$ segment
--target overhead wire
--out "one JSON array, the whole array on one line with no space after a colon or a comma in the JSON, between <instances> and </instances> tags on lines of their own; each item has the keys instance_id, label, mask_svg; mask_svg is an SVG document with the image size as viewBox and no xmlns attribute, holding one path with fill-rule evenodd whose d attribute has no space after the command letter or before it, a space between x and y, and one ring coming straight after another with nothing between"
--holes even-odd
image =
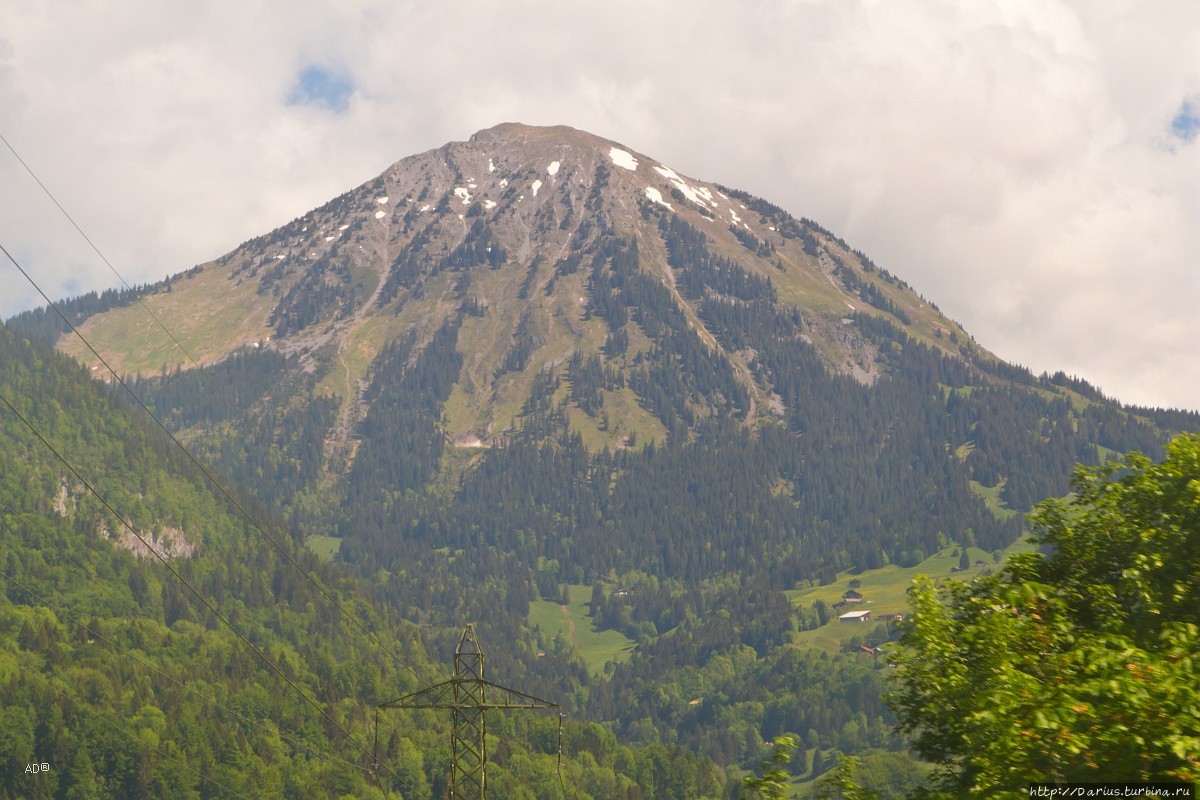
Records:
<instances>
[{"instance_id":1,"label":"overhead wire","mask_svg":"<svg viewBox=\"0 0 1200 800\"><path fill-rule=\"evenodd\" d=\"M100 354L61 309L53 302L6 248L0 245L0 249L46 302L122 387L183 452L188 459L243 516L254 529L258 532L333 605L376 646L382 650L421 684L427 687L433 685L422 677L386 645L336 598L277 541L253 517L244 507L191 452ZM0 133L0 139L47 196L101 260L128 290L135 291L104 254L7 139ZM175 346L207 381L207 376L196 359L139 295L134 298L151 319L170 339ZM210 384L210 388L225 399L229 400L220 387Z\"/></svg>"},{"instance_id":2,"label":"overhead wire","mask_svg":"<svg viewBox=\"0 0 1200 800\"><path fill-rule=\"evenodd\" d=\"M280 544L271 536L182 443L100 355L64 313L45 293L1 244L0 248L38 293L139 405L203 473L214 486L228 499L256 530L268 540L295 569L299 570L318 591L375 644L422 684L431 685L387 646L338 600ZM21 165L102 261L127 289L134 291L130 285L7 139L0 132L0 139ZM140 297L136 297L138 303L195 367L200 368L198 361ZM230 400L219 387L213 387L226 401Z\"/></svg>"},{"instance_id":3,"label":"overhead wire","mask_svg":"<svg viewBox=\"0 0 1200 800\"><path fill-rule=\"evenodd\" d=\"M0 139L21 165L29 174L50 200L59 210L102 261L127 289L134 290L130 285L71 215L62 205L34 171L26 162L6 138L0 132ZM175 345L194 365L199 366L196 360L166 326L158 318L139 296L138 302L154 321L171 339Z\"/></svg>"},{"instance_id":4,"label":"overhead wire","mask_svg":"<svg viewBox=\"0 0 1200 800\"><path fill-rule=\"evenodd\" d=\"M295 560L292 555L267 533L249 513L186 447L113 368L99 353L55 303L44 293L40 287L8 251L0 244L0 249L70 329L87 347L113 377L135 401L157 424L184 453L187 457L209 480L228 501L245 517L252 527L267 539L285 558L293 567L297 569L345 616L349 619L375 644L391 656L395 661L421 683L428 687L433 685L424 679L395 654L392 650L385 645L335 598L330 594L328 590ZM0 139L48 197L108 268L128 290L135 291L132 287L43 182L1 133ZM135 295L135 299L152 320L170 339L176 348L202 373L201 366L197 360L146 303L142 298ZM200 697L235 715L251 724L280 735L284 739L289 738L279 732L270 729L244 717L237 712L222 705L217 701L195 693ZM559 718L559 732L560 742L557 755L558 765L555 771L565 795L565 787L561 770L561 731L563 716L560 711ZM328 719L352 741L366 753L366 748L326 715ZM371 771L336 757L324 755L347 766L367 772ZM374 768L378 769L381 765L377 758L378 741L368 755L372 756ZM177 680L131 655L135 660L178 684ZM256 654L290 684L292 683L256 650ZM307 745L289 740L291 743L315 754L321 755ZM218 386L210 386L227 401L230 400ZM224 621L220 614L201 597L201 601ZM526 755L532 755L517 742L513 741L518 750L524 751ZM386 767L382 767L394 777L404 782L401 777ZM1 395L0 399L15 413L15 408ZM376 709L375 736L378 737L378 709ZM195 594L200 597L196 590L184 580L185 585ZM121 518L122 522L140 539L125 520ZM157 552L142 540L157 557ZM238 634L252 649L253 645ZM109 642L114 648L121 650L118 646ZM55 455L63 460L61 455L55 451ZM88 484L88 489L95 493L94 489ZM190 687L184 686L187 690L195 692ZM318 711L324 714L323 710L318 707ZM9 577L0 572L0 576ZM230 626L236 635L238 632ZM107 507L107 502L100 498ZM308 699L301 690L301 695ZM116 514L110 506L109 510ZM95 577L88 575L94 581ZM71 558L64 553L64 557ZM54 608L47 603L47 607ZM85 630L91 630L84 626Z\"/></svg>"},{"instance_id":5,"label":"overhead wire","mask_svg":"<svg viewBox=\"0 0 1200 800\"><path fill-rule=\"evenodd\" d=\"M389 648L355 616L348 611L333 595L330 591L296 560L291 553L269 534L208 468L205 464L190 451L84 336L61 309L48 296L8 250L0 243L0 250L96 358L143 411L151 417L158 426L184 454L190 462L209 480L212 485L248 522L261 535L295 568L301 572L317 590L377 646L392 657L397 663L421 683L430 684Z\"/></svg>"},{"instance_id":6,"label":"overhead wire","mask_svg":"<svg viewBox=\"0 0 1200 800\"><path fill-rule=\"evenodd\" d=\"M554 771L565 799L567 793L562 768L563 744L562 744L564 725L566 714L558 707L557 719L558 727L556 750L556 765ZM505 737L504 743L533 760L538 755L549 755L544 753L535 753L525 746L514 736Z\"/></svg>"},{"instance_id":7,"label":"overhead wire","mask_svg":"<svg viewBox=\"0 0 1200 800\"><path fill-rule=\"evenodd\" d=\"M7 407L34 435L109 512L178 580L196 597L199 602L223 624L273 672L313 708L333 727L367 756L375 758L370 749L360 742L315 700L290 678L237 628L224 614L183 576L171 563L169 559L148 541L132 525L72 464L16 407L7 396L0 392L0 403ZM402 783L408 782L384 764L379 764L387 773Z\"/></svg>"}]
</instances>

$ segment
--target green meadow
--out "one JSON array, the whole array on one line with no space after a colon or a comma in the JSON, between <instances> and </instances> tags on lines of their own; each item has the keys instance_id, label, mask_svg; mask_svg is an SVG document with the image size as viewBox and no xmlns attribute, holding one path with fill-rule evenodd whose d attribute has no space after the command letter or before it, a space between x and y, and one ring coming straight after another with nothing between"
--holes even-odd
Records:
<instances>
[{"instance_id":1,"label":"green meadow","mask_svg":"<svg viewBox=\"0 0 1200 800\"><path fill-rule=\"evenodd\" d=\"M634 642L623 634L614 630L596 630L588 609L592 588L585 585L569 585L570 604L564 606L554 601L540 600L530 603L529 625L539 627L548 641L560 635L584 661L593 675L602 675L605 663L623 661L634 648Z\"/></svg>"}]
</instances>

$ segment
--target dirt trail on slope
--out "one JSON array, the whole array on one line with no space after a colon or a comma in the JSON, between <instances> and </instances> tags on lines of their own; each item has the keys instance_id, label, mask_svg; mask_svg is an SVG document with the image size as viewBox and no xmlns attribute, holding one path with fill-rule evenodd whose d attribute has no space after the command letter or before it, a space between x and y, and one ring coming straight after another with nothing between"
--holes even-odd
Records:
<instances>
[{"instance_id":1,"label":"dirt trail on slope","mask_svg":"<svg viewBox=\"0 0 1200 800\"><path fill-rule=\"evenodd\" d=\"M576 642L575 634L576 630L575 623L569 612L567 605L560 605L559 607L568 621L568 631L570 644L575 648Z\"/></svg>"}]
</instances>

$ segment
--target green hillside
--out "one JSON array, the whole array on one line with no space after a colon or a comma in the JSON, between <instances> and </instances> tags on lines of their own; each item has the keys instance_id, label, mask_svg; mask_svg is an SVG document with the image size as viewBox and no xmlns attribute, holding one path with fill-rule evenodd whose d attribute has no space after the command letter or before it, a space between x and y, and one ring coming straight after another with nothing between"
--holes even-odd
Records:
<instances>
[{"instance_id":1,"label":"green hillside","mask_svg":"<svg viewBox=\"0 0 1200 800\"><path fill-rule=\"evenodd\" d=\"M939 582L952 580L967 583L978 576L999 570L1011 554L1030 551L1032 547L1027 538L1022 538L1000 552L1001 560L996 562L995 555L973 547L966 548L969 566L964 570L958 571L962 550L959 546L949 545L913 567L887 566L858 573L848 571L839 573L834 583L784 592L795 606L806 609L819 599L830 607L831 622L816 628L795 633L792 640L797 645L815 647L831 653L841 650L851 638L871 635L888 623L875 620L865 623L837 622L837 616L850 611L870 610L875 618L882 614L909 614L908 590L917 576L922 575ZM863 595L862 604L833 608L850 589Z\"/></svg>"},{"instance_id":2,"label":"green hillside","mask_svg":"<svg viewBox=\"0 0 1200 800\"><path fill-rule=\"evenodd\" d=\"M296 570L236 511L154 426L143 421L77 365L0 327L0 452L4 452L0 481L0 679L6 687L0 700L0 796L16 798L435 797L445 790L448 719L429 711L385 718L379 742L380 769L371 774L375 705L448 675L449 661L430 659L419 628L395 616L353 579L308 554L262 506L252 510L302 567ZM700 792L680 795L663 784L664 797L715 796L723 779L702 759L673 750L630 749L571 721L563 777L584 797L612 797L607 787L645 785L638 766L649 760L671 765L661 779ZM554 772L554 720L532 719L505 736L515 756L499 753L493 762L494 786L546 791L561 782ZM167 553L167 565L136 551L136 539L121 520ZM350 621L306 579L303 570L331 589L359 623ZM425 631L437 647L457 632ZM563 672L562 659L551 654L548 672ZM237 629L225 626L200 596ZM85 488L88 481L113 510Z\"/></svg>"},{"instance_id":3,"label":"green hillside","mask_svg":"<svg viewBox=\"0 0 1200 800\"><path fill-rule=\"evenodd\" d=\"M606 666L624 660L633 649L635 642L616 630L598 630L588 605L592 588L582 585L568 585L570 602L564 605L553 601L539 600L530 603L529 624L542 632L545 641L552 645L557 638L585 662L594 677L603 674Z\"/></svg>"},{"instance_id":4,"label":"green hillside","mask_svg":"<svg viewBox=\"0 0 1200 800\"><path fill-rule=\"evenodd\" d=\"M1122 406L1082 380L1000 362L898 277L827 229L742 191L692 179L581 130L505 125L396 163L374 179L211 262L142 291L199 361L184 358L125 292L78 298L64 306L152 409L299 561L429 681L448 676L464 625L475 624L491 678L565 709L565 775L554 774L558 721L514 713L489 719L497 796L644 798L737 796L739 777L768 757L775 736L797 735L811 761L864 753L879 774L919 772L884 700L890 667L873 649L898 634L895 626L827 622L852 579L874 613L903 612L914 575L970 580L1019 547L1032 508L1070 491L1072 470L1139 450L1156 459L1174 433L1200 430L1200 413ZM84 693L77 706L108 710L125 723L163 713L137 741L235 787L233 792L173 774L184 796L443 795L449 721L430 710L389 714L379 735L386 762L406 777L379 788L337 726L374 742L373 704L417 687L416 679L336 610L206 480L87 360L79 367L36 341L84 353L44 309L14 318L4 332L0 385L122 514L172 552L172 563L321 707L319 711L255 660L161 565L130 553L131 536L13 415L3 418L0 496L10 507L0 561L9 570L2 668L15 684L0 732L24 754L58 754L44 794L151 796L157 760L141 776L121 739L84 724L37 679ZM270 728L267 732L135 668L90 632L92 618L114 641ZM28 538L41 531L66 549L70 562ZM82 625L42 607L33 590L83 619ZM37 704L62 706L64 720L38 723ZM0 791L23 793L13 761ZM330 763L304 749L321 744L343 760ZM148 620L128 624L132 602ZM967 568L952 574L965 543Z\"/></svg>"}]
</instances>

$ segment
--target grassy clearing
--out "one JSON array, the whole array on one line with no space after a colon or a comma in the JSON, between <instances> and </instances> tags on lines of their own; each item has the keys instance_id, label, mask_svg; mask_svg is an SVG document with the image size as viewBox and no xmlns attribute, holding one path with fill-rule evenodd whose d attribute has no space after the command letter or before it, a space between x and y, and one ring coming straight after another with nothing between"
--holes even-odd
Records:
<instances>
[{"instance_id":1,"label":"grassy clearing","mask_svg":"<svg viewBox=\"0 0 1200 800\"><path fill-rule=\"evenodd\" d=\"M635 437L636 447L640 448L649 443L660 444L666 440L667 430L660 420L649 411L642 407L635 392L627 387L615 392L604 391L605 408L616 425L615 432L619 438L623 438L631 434Z\"/></svg>"},{"instance_id":2,"label":"grassy clearing","mask_svg":"<svg viewBox=\"0 0 1200 800\"><path fill-rule=\"evenodd\" d=\"M591 452L598 452L606 445L612 448L613 440L611 433L601 430L599 422L572 403L566 410L566 415L569 427L572 431L580 434L583 440L584 446Z\"/></svg>"},{"instance_id":3,"label":"grassy clearing","mask_svg":"<svg viewBox=\"0 0 1200 800\"><path fill-rule=\"evenodd\" d=\"M322 561L329 562L335 560L340 550L341 538L325 535L314 535L306 538L306 544Z\"/></svg>"},{"instance_id":4,"label":"grassy clearing","mask_svg":"<svg viewBox=\"0 0 1200 800\"><path fill-rule=\"evenodd\" d=\"M273 332L265 324L274 300L268 295L258 295L250 281L239 286L230 282L231 267L210 265L194 276L174 278L170 292L158 292L144 297L144 303L169 329L182 346L201 364L217 360L236 348L265 340ZM94 316L81 327L81 332L117 371L145 375L157 374L164 368L191 367L191 363L141 305L136 303ZM59 349L86 364L95 364L95 356L74 336L61 339Z\"/></svg>"},{"instance_id":5,"label":"grassy clearing","mask_svg":"<svg viewBox=\"0 0 1200 800\"><path fill-rule=\"evenodd\" d=\"M1001 495L1006 483L1006 479L1002 479L995 487L987 487L976 481L969 481L971 490L983 499L987 508L999 519L1004 520L1015 516L1018 512L1008 508Z\"/></svg>"},{"instance_id":6,"label":"grassy clearing","mask_svg":"<svg viewBox=\"0 0 1200 800\"><path fill-rule=\"evenodd\" d=\"M951 394L954 394L961 397L969 397L978 387L972 385L957 387L939 383L943 397L943 402L947 402Z\"/></svg>"},{"instance_id":7,"label":"grassy clearing","mask_svg":"<svg viewBox=\"0 0 1200 800\"><path fill-rule=\"evenodd\" d=\"M951 572L959 563L959 556L952 555L958 546L950 545L914 567L907 568L891 565L857 574L848 571L839 573L835 582L827 585L785 592L794 605L807 607L820 598L831 606L841 600L843 593L850 589L850 580L859 581L857 589L864 597L863 604L831 610L835 616L846 611L870 609L873 615L908 612L907 589L918 574L938 580L970 581L987 570L999 568L991 554L979 548L967 548L971 566L963 572ZM792 643L833 653L841 649L844 642L857 635L865 635L884 623L840 623L833 621L819 628L794 634ZM1002 551L1001 563L1010 555L1035 549L1026 536ZM984 566L978 566L977 561L984 561Z\"/></svg>"},{"instance_id":8,"label":"grassy clearing","mask_svg":"<svg viewBox=\"0 0 1200 800\"><path fill-rule=\"evenodd\" d=\"M333 366L317 387L316 393L320 395L338 395L346 402L357 401L357 397L347 397L346 385L355 388L359 379L365 377L375 359L384 348L401 334L405 320L397 315L366 317L347 334L344 350L333 362Z\"/></svg>"},{"instance_id":9,"label":"grassy clearing","mask_svg":"<svg viewBox=\"0 0 1200 800\"><path fill-rule=\"evenodd\" d=\"M635 393L627 387L616 391L602 390L604 409L611 427L605 429L602 424L603 418L597 419L590 416L573 404L567 407L567 419L571 430L581 435L585 446L590 452L597 453L607 446L611 450L616 450L632 435L635 449L644 447L647 443L660 443L665 440L667 431L660 421L640 405Z\"/></svg>"},{"instance_id":10,"label":"grassy clearing","mask_svg":"<svg viewBox=\"0 0 1200 800\"><path fill-rule=\"evenodd\" d=\"M623 661L634 648L634 642L620 632L611 630L597 631L588 612L588 606L591 596L591 587L584 585L569 585L570 603L565 607L554 601L538 600L530 604L529 623L540 627L543 633L550 639L557 635L562 637L584 661L594 676L602 675L605 664L611 661Z\"/></svg>"},{"instance_id":11,"label":"grassy clearing","mask_svg":"<svg viewBox=\"0 0 1200 800\"><path fill-rule=\"evenodd\" d=\"M492 406L494 395L494 379L512 342L508 319L490 303L483 315L478 317L469 315L464 318L458 333L458 350L463 356L463 370L456 388L455 403L447 403L447 426L455 435L472 431L486 431L492 420ZM480 296L490 301L490 296L485 292ZM472 291L483 292L472 283ZM490 270L487 277L494 277Z\"/></svg>"}]
</instances>

